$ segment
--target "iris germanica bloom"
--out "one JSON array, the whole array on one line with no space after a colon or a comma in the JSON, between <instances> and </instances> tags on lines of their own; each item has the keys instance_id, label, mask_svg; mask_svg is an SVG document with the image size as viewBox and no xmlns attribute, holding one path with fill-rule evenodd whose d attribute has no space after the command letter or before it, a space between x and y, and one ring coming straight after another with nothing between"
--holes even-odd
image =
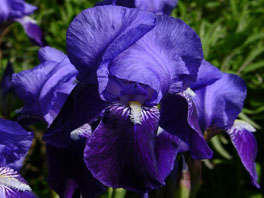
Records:
<instances>
[{"instance_id":1,"label":"iris germanica bloom","mask_svg":"<svg viewBox=\"0 0 264 198\"><path fill-rule=\"evenodd\" d=\"M24 159L31 145L33 137L33 134L24 130L20 125L15 122L2 119L0 119L0 179L0 197L7 198L19 197L23 197L32 198L37 197L31 192L31 188L28 185L26 181L21 177L17 171L19 171L22 165Z\"/></svg>"},{"instance_id":2,"label":"iris germanica bloom","mask_svg":"<svg viewBox=\"0 0 264 198\"><path fill-rule=\"evenodd\" d=\"M13 75L12 80L13 85L17 94L24 102L24 106L21 112L24 115L37 117L45 120L48 125L54 120L65 101L68 95L72 90L76 84L74 81L77 74L78 73L74 66L70 62L66 55L59 51L54 48L48 47L44 47L39 50L39 59L41 64L37 66L32 69L23 71L19 73Z\"/></svg>"},{"instance_id":3,"label":"iris germanica bloom","mask_svg":"<svg viewBox=\"0 0 264 198\"><path fill-rule=\"evenodd\" d=\"M149 12L117 6L99 6L85 10L74 19L67 32L67 50L70 61L79 71L77 78L80 82L72 92L58 116L44 136L46 142L56 147L66 148L73 142L73 133L87 131L81 127L88 125L92 126L92 132L88 134L84 155L85 164L94 177L107 186L125 188L142 194L149 191L160 187L166 183L164 181L172 169L179 148L178 143L182 141L189 146L192 157L198 159L212 157L212 152L206 143L196 121L196 113L191 101L182 97L183 91L195 81L203 56L200 39L194 31L182 21L168 16L157 16ZM170 112L168 107L174 104L171 100L175 95L178 99L176 111Z\"/></svg>"},{"instance_id":4,"label":"iris germanica bloom","mask_svg":"<svg viewBox=\"0 0 264 198\"><path fill-rule=\"evenodd\" d=\"M23 27L28 37L38 44L43 46L42 39L42 32L38 26L37 27L36 21L27 16L31 14L38 8L23 1L25 0L0 0L0 33L7 26L11 23L15 21L19 22Z\"/></svg>"},{"instance_id":5,"label":"iris germanica bloom","mask_svg":"<svg viewBox=\"0 0 264 198\"><path fill-rule=\"evenodd\" d=\"M130 8L136 8L147 11L154 12L155 14L164 15L162 14L170 15L170 14L174 7L175 8L178 2L178 0L105 0L101 2L99 2L95 5L111 5L109 4L115 5L122 6Z\"/></svg>"},{"instance_id":6,"label":"iris germanica bloom","mask_svg":"<svg viewBox=\"0 0 264 198\"><path fill-rule=\"evenodd\" d=\"M224 131L230 136L231 140L239 155L243 164L250 175L251 179L253 185L259 188L259 184L257 182L257 176L255 164L254 162L257 154L257 141L252 133L256 130L247 123L243 121L236 120L239 113L241 112L246 95L246 87L244 81L239 77L237 75L224 73L220 71L215 67L206 61L203 61L199 71L197 81L192 86L195 96L192 97L198 112L199 124L206 137L208 138L222 131Z\"/></svg>"}]
</instances>

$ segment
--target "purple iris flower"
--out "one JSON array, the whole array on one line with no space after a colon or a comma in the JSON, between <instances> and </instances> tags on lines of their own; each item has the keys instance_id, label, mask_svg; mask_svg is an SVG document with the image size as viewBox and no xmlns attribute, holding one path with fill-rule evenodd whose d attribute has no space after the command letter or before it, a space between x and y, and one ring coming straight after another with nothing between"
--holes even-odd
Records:
<instances>
[{"instance_id":1,"label":"purple iris flower","mask_svg":"<svg viewBox=\"0 0 264 198\"><path fill-rule=\"evenodd\" d=\"M78 72L75 68L70 62L66 55L54 48L48 47L44 47L39 50L39 59L41 64L37 66L32 69L23 71L12 76L12 83L18 96L23 100L24 106L21 112L24 115L38 117L45 120L47 124L50 124L55 118L60 110L66 99L68 95L72 90L76 84L74 81Z\"/></svg>"},{"instance_id":2,"label":"purple iris flower","mask_svg":"<svg viewBox=\"0 0 264 198\"><path fill-rule=\"evenodd\" d=\"M33 6L27 3L22 0L0 0L0 6L1 4L0 11L0 32L7 26L14 21L16 21L20 23L23 27L28 37L41 46L43 45L42 40L43 35L41 29L37 26L36 21L28 17L28 15L32 14L37 8L36 6Z\"/></svg>"},{"instance_id":3,"label":"purple iris flower","mask_svg":"<svg viewBox=\"0 0 264 198\"><path fill-rule=\"evenodd\" d=\"M26 181L20 176L18 172L22 165L24 159L31 145L33 137L33 133L25 131L18 123L12 121L6 120L0 118L0 178L0 197L21 197L34 198L36 197L32 192Z\"/></svg>"},{"instance_id":4,"label":"purple iris flower","mask_svg":"<svg viewBox=\"0 0 264 198\"><path fill-rule=\"evenodd\" d=\"M72 136L75 131L86 124L91 125L93 130L87 138L86 146L84 152L84 159L87 167L95 178L107 186L125 188L142 194L149 191L160 187L165 184L164 180L173 168L175 158L179 150L179 141L182 141L189 146L192 157L198 159L212 157L212 152L206 143L198 126L195 109L191 100L186 100L182 95L184 90L196 80L198 70L203 57L200 39L194 31L182 21L168 16L157 16L150 12L116 6L99 6L85 10L74 19L67 32L67 50L70 61L78 69L79 73L77 77L80 82L74 89L54 122L44 136L46 142L56 147L67 148L72 142ZM175 111L170 111L171 104L176 106Z\"/></svg>"},{"instance_id":5,"label":"purple iris flower","mask_svg":"<svg viewBox=\"0 0 264 198\"><path fill-rule=\"evenodd\" d=\"M231 140L239 155L244 166L249 173L253 185L259 188L259 184L257 182L257 176L255 164L254 162L257 154L257 143L253 133L255 129L247 123L242 121L236 120L243 107L243 103L246 97L246 87L244 81L239 77L237 75L224 73L219 70L208 62L204 60L199 70L197 80L191 87L195 94L196 95L192 97L198 112L199 124L207 139L208 139L217 133L224 131L230 136Z\"/></svg>"},{"instance_id":6,"label":"purple iris flower","mask_svg":"<svg viewBox=\"0 0 264 198\"><path fill-rule=\"evenodd\" d=\"M175 8L178 2L178 0L105 0L97 3L96 6L101 5L111 5L109 4L115 5L122 6L130 8L137 8L143 10L152 12L159 15L164 15L162 14L170 15L172 10Z\"/></svg>"}]
</instances>

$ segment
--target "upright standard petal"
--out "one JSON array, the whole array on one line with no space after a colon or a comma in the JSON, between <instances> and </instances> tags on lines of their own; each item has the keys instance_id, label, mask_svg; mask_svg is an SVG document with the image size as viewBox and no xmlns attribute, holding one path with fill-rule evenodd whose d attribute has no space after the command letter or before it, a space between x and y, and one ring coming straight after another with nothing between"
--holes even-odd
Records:
<instances>
[{"instance_id":1,"label":"upright standard petal","mask_svg":"<svg viewBox=\"0 0 264 198\"><path fill-rule=\"evenodd\" d=\"M31 146L33 137L33 133L25 131L18 123L12 121L6 120L0 118L0 166L6 166L16 170L18 170L21 168L24 158L26 155L28 151Z\"/></svg>"},{"instance_id":2,"label":"upright standard petal","mask_svg":"<svg viewBox=\"0 0 264 198\"><path fill-rule=\"evenodd\" d=\"M103 5L115 5L131 8L135 8L135 4L134 0L106 0L98 2L94 5L96 6Z\"/></svg>"},{"instance_id":3,"label":"upright standard petal","mask_svg":"<svg viewBox=\"0 0 264 198\"><path fill-rule=\"evenodd\" d=\"M165 14L170 15L171 12L174 7L176 7L178 0L105 0L95 4L96 6L103 5L109 5L109 4L122 6L132 8L137 8L143 10L152 12L156 14L161 14L159 15Z\"/></svg>"},{"instance_id":4,"label":"upright standard petal","mask_svg":"<svg viewBox=\"0 0 264 198\"><path fill-rule=\"evenodd\" d=\"M105 102L101 100L98 94L97 87L96 85L92 85L78 84L67 99L59 114L55 120L49 128L44 135L43 140L52 145L56 147L63 147L65 148L69 146L72 141L71 138L71 132L87 123L89 124L95 121L99 117L106 106Z\"/></svg>"},{"instance_id":5,"label":"upright standard petal","mask_svg":"<svg viewBox=\"0 0 264 198\"><path fill-rule=\"evenodd\" d=\"M63 59L67 57L64 53L60 51L55 48L53 48L49 46L45 46L45 47L40 48L38 52L38 57L40 62L42 63L46 61L51 61L58 62L58 63L62 61Z\"/></svg>"},{"instance_id":6,"label":"upright standard petal","mask_svg":"<svg viewBox=\"0 0 264 198\"><path fill-rule=\"evenodd\" d=\"M243 105L246 95L246 87L244 81L239 77L237 75L231 74L222 73L221 78L213 83L206 86L201 87L197 87L194 91L196 95L193 98L193 100L197 109L199 120L199 124L203 132L209 128L213 129L217 129L226 130L230 128L235 120L242 109ZM209 75L208 79L212 76L214 79L215 75ZM213 64L209 66L214 67Z\"/></svg>"},{"instance_id":7,"label":"upright standard petal","mask_svg":"<svg viewBox=\"0 0 264 198\"><path fill-rule=\"evenodd\" d=\"M250 174L251 182L255 187L260 188L259 183L258 185L257 178L258 178L256 170L255 161L257 153L257 142L252 132L256 131L255 130L252 126L245 122L244 121L236 120L231 128L227 132L230 136L231 140L239 155L244 166L249 173Z\"/></svg>"},{"instance_id":8,"label":"upright standard petal","mask_svg":"<svg viewBox=\"0 0 264 198\"><path fill-rule=\"evenodd\" d=\"M18 172L8 167L0 167L0 197L3 198L34 198L38 197L34 195L30 187L27 183L18 173Z\"/></svg>"},{"instance_id":9,"label":"upright standard petal","mask_svg":"<svg viewBox=\"0 0 264 198\"><path fill-rule=\"evenodd\" d=\"M74 87L75 85L74 81L77 74L78 73L74 66L72 65L66 57L59 63L51 61L47 61L42 63L36 67L30 70L26 70L12 76L12 82L17 94L24 102L24 107L22 111L25 114L37 116L43 119L49 124L54 120L58 113L60 109L63 105L67 97Z\"/></svg>"},{"instance_id":10,"label":"upright standard petal","mask_svg":"<svg viewBox=\"0 0 264 198\"><path fill-rule=\"evenodd\" d=\"M135 0L135 7L140 9L148 11L153 12L156 14L162 15L163 14L170 15L170 14L174 7L175 8L178 2L178 0Z\"/></svg>"},{"instance_id":11,"label":"upright standard petal","mask_svg":"<svg viewBox=\"0 0 264 198\"><path fill-rule=\"evenodd\" d=\"M207 144L199 127L197 115L194 105L191 99L188 95L182 94L178 94L174 95L170 95L164 98L161 102L161 110L160 108L161 113L160 126L170 133L177 136L179 139L188 145L192 156L194 159L198 159L211 158L213 153Z\"/></svg>"},{"instance_id":12,"label":"upright standard petal","mask_svg":"<svg viewBox=\"0 0 264 198\"><path fill-rule=\"evenodd\" d=\"M84 139L76 141L73 141L71 145L66 148L56 148L51 145L47 144L47 150L48 166L49 172L48 181L51 187L60 197L71 198L77 189L79 190L83 198L94 198L101 194L105 189L102 184L101 184L94 178L86 167L83 158L83 152L85 144L85 140Z\"/></svg>"},{"instance_id":13,"label":"upright standard petal","mask_svg":"<svg viewBox=\"0 0 264 198\"><path fill-rule=\"evenodd\" d=\"M78 79L85 82L90 81L96 81L95 71L100 63L109 62L116 56L135 42L155 26L155 17L153 14L135 9L131 9L117 6L99 6L85 10L74 19L67 31L67 53L71 61L80 72Z\"/></svg>"},{"instance_id":14,"label":"upright standard petal","mask_svg":"<svg viewBox=\"0 0 264 198\"><path fill-rule=\"evenodd\" d=\"M172 169L177 152L178 146L174 139L169 137L165 132L157 136L156 133L158 126L159 110L155 107L142 107L142 114L143 118L141 123L135 123L131 121L131 110L129 107L116 103L109 106L105 111L103 119L87 141L84 153L84 158L87 168L90 170L94 177L107 186L110 186L116 188L123 188L137 192L141 194L160 187L165 184L164 181Z\"/></svg>"},{"instance_id":15,"label":"upright standard petal","mask_svg":"<svg viewBox=\"0 0 264 198\"><path fill-rule=\"evenodd\" d=\"M209 85L220 79L223 75L224 73L219 70L219 69L215 67L205 60L203 58L203 60L198 72L197 79L191 86L192 91L193 90L196 90Z\"/></svg>"},{"instance_id":16,"label":"upright standard petal","mask_svg":"<svg viewBox=\"0 0 264 198\"><path fill-rule=\"evenodd\" d=\"M200 40L197 34L186 24L182 21L168 16L159 16L157 19L157 25L143 37L130 47L121 53L108 64L102 63L97 71L99 86L99 92L102 93L107 87L109 75L121 79L144 84L149 86L157 92L157 97L153 102L153 104L157 104L164 95L170 90L174 92L178 92L183 90L196 80L197 73L200 65L203 58L203 54Z\"/></svg>"}]
</instances>

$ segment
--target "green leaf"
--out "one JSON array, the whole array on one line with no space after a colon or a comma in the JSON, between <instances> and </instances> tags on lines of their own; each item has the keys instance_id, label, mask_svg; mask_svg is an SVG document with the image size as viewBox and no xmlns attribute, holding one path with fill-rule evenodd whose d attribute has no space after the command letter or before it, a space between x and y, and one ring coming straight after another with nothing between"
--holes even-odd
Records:
<instances>
[{"instance_id":1,"label":"green leaf","mask_svg":"<svg viewBox=\"0 0 264 198\"><path fill-rule=\"evenodd\" d=\"M117 198L125 198L126 192L126 190L121 188L116 188L118 189L114 189L114 196L112 197Z\"/></svg>"},{"instance_id":2,"label":"green leaf","mask_svg":"<svg viewBox=\"0 0 264 198\"><path fill-rule=\"evenodd\" d=\"M242 72L243 72L243 74L250 72L252 72L259 69L264 67L264 61L258 61L260 62L250 64L247 66L245 68Z\"/></svg>"},{"instance_id":3,"label":"green leaf","mask_svg":"<svg viewBox=\"0 0 264 198\"><path fill-rule=\"evenodd\" d=\"M113 188L109 187L107 189L107 198L112 198L113 194L113 190L114 192Z\"/></svg>"},{"instance_id":4,"label":"green leaf","mask_svg":"<svg viewBox=\"0 0 264 198\"><path fill-rule=\"evenodd\" d=\"M231 158L232 160L232 157L228 152L222 145L221 141L219 137L219 135L214 136L211 140L211 142L213 146L220 155L225 158L230 160Z\"/></svg>"},{"instance_id":5,"label":"green leaf","mask_svg":"<svg viewBox=\"0 0 264 198\"><path fill-rule=\"evenodd\" d=\"M264 52L264 46L261 46L261 44L259 45L249 53L249 54L245 60L242 66L239 68L238 73L241 73L254 59L262 53Z\"/></svg>"},{"instance_id":6,"label":"green leaf","mask_svg":"<svg viewBox=\"0 0 264 198\"><path fill-rule=\"evenodd\" d=\"M249 37L248 38L245 42L244 45L248 45L251 44L251 43L261 39L264 39L264 32L259 32L261 33L254 34Z\"/></svg>"}]
</instances>

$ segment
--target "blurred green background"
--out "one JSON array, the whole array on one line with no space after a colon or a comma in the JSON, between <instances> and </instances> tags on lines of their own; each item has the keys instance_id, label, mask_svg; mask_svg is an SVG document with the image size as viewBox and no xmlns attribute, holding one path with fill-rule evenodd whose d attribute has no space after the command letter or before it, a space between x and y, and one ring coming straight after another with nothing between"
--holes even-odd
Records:
<instances>
[{"instance_id":1,"label":"blurred green background","mask_svg":"<svg viewBox=\"0 0 264 198\"><path fill-rule=\"evenodd\" d=\"M216 1L212 0L179 0L178 6L172 11L172 16L183 20L193 28L200 36L202 41L205 58L224 72L234 73L240 76L246 81L248 92L243 111L240 115L240 118L252 124L257 130L255 134L259 145L259 151L256 162L260 185L264 186L264 157L263 153L264 149L264 135L263 131L264 115L264 6L264 0L220 0ZM215 150L214 159L204 162L202 173L203 175L201 187L197 195L198 198L224 198L260 198L264 197L264 193L263 188L259 190L251 186L249 180L249 176L241 163L239 158L228 137L223 134L214 138L209 145ZM67 28L74 17L84 9L92 7L96 0L28 0L27 2L32 4L38 6L38 9L32 16L40 26L44 33L47 45L54 47L66 53L66 34ZM6 66L9 59L12 63L16 72L33 67L39 64L37 56L38 46L33 45L25 34L22 27L17 22L10 26L6 35L0 38L2 57L0 61L0 75L2 76L3 70ZM35 126L36 137L33 144L22 171L22 174L30 184L36 194L41 198L51 198L56 196L49 188L46 181L47 175L47 169L45 159L45 146L41 139L43 132L43 126ZM168 187L166 187L156 192L150 193L150 198L172 198L165 194ZM120 192L114 191L112 194L110 188L108 194L102 196L109 198L113 197L117 198L121 198ZM133 193L127 192L125 197L129 198L136 197ZM12 110L21 107L22 103L15 103Z\"/></svg>"}]
</instances>

